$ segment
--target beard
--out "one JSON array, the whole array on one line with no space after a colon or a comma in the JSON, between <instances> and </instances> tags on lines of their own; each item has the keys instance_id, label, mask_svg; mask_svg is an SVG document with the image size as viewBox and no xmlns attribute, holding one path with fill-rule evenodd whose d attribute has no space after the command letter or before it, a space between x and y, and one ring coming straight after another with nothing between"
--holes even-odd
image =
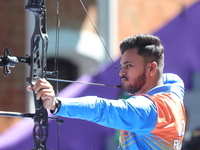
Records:
<instances>
[{"instance_id":1,"label":"beard","mask_svg":"<svg viewBox=\"0 0 200 150\"><path fill-rule=\"evenodd\" d=\"M146 70L144 69L143 73L134 80L134 84L129 84L129 85L125 87L123 84L123 86L126 92L127 92L132 95L136 95L134 94L137 93L140 89L141 91L141 89L146 83ZM128 82L128 78L127 77L123 77L127 80Z\"/></svg>"}]
</instances>

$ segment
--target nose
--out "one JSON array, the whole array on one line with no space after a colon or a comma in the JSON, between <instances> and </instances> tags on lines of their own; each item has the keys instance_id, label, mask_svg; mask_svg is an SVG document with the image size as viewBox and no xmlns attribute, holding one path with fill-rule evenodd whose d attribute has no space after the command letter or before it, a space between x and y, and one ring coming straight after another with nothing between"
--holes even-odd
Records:
<instances>
[{"instance_id":1,"label":"nose","mask_svg":"<svg viewBox=\"0 0 200 150\"><path fill-rule=\"evenodd\" d=\"M119 76L122 77L124 77L126 74L124 69L122 67L119 73Z\"/></svg>"}]
</instances>

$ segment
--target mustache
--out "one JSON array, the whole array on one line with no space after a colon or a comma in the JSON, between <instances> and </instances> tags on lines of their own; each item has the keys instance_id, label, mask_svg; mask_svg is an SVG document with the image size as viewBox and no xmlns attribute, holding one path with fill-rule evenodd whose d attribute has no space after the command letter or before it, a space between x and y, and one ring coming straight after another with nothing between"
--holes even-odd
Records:
<instances>
[{"instance_id":1,"label":"mustache","mask_svg":"<svg viewBox=\"0 0 200 150\"><path fill-rule=\"evenodd\" d=\"M128 81L128 78L125 76L120 76L121 79L124 79Z\"/></svg>"}]
</instances>

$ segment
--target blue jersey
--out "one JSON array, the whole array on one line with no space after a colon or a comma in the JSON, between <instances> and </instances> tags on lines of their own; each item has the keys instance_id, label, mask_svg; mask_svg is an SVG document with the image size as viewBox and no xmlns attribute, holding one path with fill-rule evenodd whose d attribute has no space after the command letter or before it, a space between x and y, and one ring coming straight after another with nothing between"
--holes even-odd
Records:
<instances>
[{"instance_id":1,"label":"blue jersey","mask_svg":"<svg viewBox=\"0 0 200 150\"><path fill-rule=\"evenodd\" d=\"M106 99L93 96L82 97L78 98L57 98L61 101L61 106L59 111L56 115L73 118L77 118L87 120L105 126L121 130L120 139L119 150L180 150L184 134L186 118L185 117L185 113L183 105L184 87L183 82L177 75L173 74L163 74L163 85L154 88L149 91L145 94L133 96L127 99L111 100Z\"/></svg>"}]
</instances>

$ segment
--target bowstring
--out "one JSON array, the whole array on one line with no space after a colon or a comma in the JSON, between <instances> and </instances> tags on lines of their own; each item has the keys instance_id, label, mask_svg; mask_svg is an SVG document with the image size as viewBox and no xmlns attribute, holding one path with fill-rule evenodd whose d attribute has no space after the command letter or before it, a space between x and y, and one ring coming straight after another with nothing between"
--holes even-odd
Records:
<instances>
[{"instance_id":1,"label":"bowstring","mask_svg":"<svg viewBox=\"0 0 200 150\"><path fill-rule=\"evenodd\" d=\"M96 27L89 14L89 13L86 8L82 0L80 0L80 2L89 20L94 29L102 44L109 58L112 63L112 64L114 67L114 68L119 75L119 71L114 62L113 59L112 59L110 54L101 36L100 35L100 34Z\"/></svg>"},{"instance_id":2,"label":"bowstring","mask_svg":"<svg viewBox=\"0 0 200 150\"><path fill-rule=\"evenodd\" d=\"M62 3L60 7L60 0L56 0L56 34L55 49L54 67L54 71L56 74L56 78L57 80L59 75L58 68L58 62L59 52L60 38L59 40L60 34L60 24L61 16L64 5L64 0L62 0ZM60 126L57 122L57 136L58 146L58 150L60 150ZM55 87L56 91L55 93L57 96L58 92L58 80L56 83L56 89Z\"/></svg>"},{"instance_id":3,"label":"bowstring","mask_svg":"<svg viewBox=\"0 0 200 150\"><path fill-rule=\"evenodd\" d=\"M112 63L113 67L114 65L114 69L119 75L119 71L114 62L113 59L112 59L110 54L101 36L100 35L100 34L91 18L88 11L87 10L82 0L79 0L88 18L95 31L101 42L109 58ZM101 135L103 129L104 129L103 127L100 131L100 132L93 144L91 148L89 149L92 150L93 150Z\"/></svg>"},{"instance_id":4,"label":"bowstring","mask_svg":"<svg viewBox=\"0 0 200 150\"><path fill-rule=\"evenodd\" d=\"M56 35L55 52L54 65L55 63L54 68L54 70L56 74L56 76L57 80L59 75L58 69L58 65L59 67L58 62L59 53L60 37L59 39L60 35L60 29L61 17L62 11L64 7L64 0L62 0L61 5L60 7L60 0L56 0ZM58 92L58 81L56 84L56 95Z\"/></svg>"}]
</instances>

